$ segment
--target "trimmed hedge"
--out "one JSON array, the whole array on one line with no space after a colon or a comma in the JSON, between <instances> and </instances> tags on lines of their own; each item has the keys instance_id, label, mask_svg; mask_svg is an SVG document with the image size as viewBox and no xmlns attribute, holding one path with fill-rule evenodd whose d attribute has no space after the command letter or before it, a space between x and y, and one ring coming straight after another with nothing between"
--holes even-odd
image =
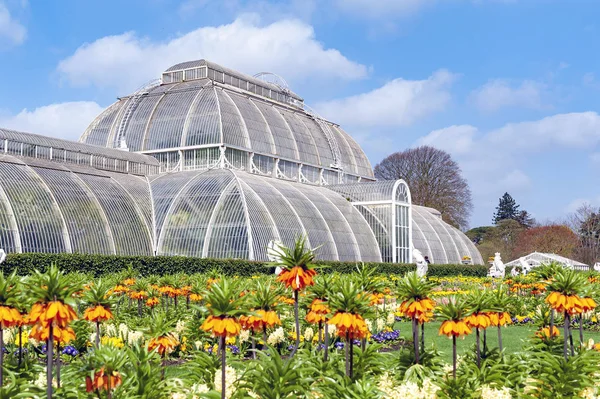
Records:
<instances>
[{"instance_id":1,"label":"trimmed hedge","mask_svg":"<svg viewBox=\"0 0 600 399\"><path fill-rule=\"evenodd\" d=\"M166 275L178 273L194 274L216 269L228 275L250 276L260 274L274 274L274 268L268 266L267 262L259 262L235 259L213 259L172 256L127 256L105 255L71 254L26 253L24 254L10 254L1 266L2 270L6 273L16 269L19 274L24 275L29 274L36 269L43 271L54 261L64 272L75 272L90 273L96 276L116 273L126 269L131 266L145 276L150 275ZM428 276L464 276L485 277L488 271L488 267L482 266L460 265L429 265ZM414 264L366 263L375 267L380 274L391 275L401 275L416 268ZM320 272L325 273L333 272L350 273L354 271L357 263L353 262L322 261L318 264L325 266Z\"/></svg>"}]
</instances>

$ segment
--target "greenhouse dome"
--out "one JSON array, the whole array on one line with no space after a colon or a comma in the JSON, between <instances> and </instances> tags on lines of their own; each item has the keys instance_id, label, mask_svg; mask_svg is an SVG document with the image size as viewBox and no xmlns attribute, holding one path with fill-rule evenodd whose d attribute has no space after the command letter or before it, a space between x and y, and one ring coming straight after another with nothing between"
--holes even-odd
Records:
<instances>
[{"instance_id":1,"label":"greenhouse dome","mask_svg":"<svg viewBox=\"0 0 600 399\"><path fill-rule=\"evenodd\" d=\"M462 232L444 222L437 210L411 205L410 189L404 181L375 181L370 162L358 144L338 125L326 120L304 104L304 100L288 88L283 78L267 73L249 76L201 59L169 67L158 80L117 101L91 122L78 143L30 134L0 129L0 247L9 252L68 252L128 255L170 255L267 260L266 247L274 239L291 246L295 238L303 235L321 260L412 263L412 248L418 249L434 263L484 263L475 246Z\"/></svg>"}]
</instances>

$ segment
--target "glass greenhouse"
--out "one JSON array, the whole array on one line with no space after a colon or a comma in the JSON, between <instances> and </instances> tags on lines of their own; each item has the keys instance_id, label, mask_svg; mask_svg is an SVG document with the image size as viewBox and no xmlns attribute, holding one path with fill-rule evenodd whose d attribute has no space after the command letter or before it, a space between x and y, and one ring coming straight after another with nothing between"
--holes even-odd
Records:
<instances>
[{"instance_id":1,"label":"glass greenhouse","mask_svg":"<svg viewBox=\"0 0 600 399\"><path fill-rule=\"evenodd\" d=\"M413 247L418 249L434 263L460 263L466 256L476 264L483 264L480 253L463 233L444 222L436 210L412 205L409 187L402 181L375 181L370 162L358 144L339 126L320 117L277 76L263 73L253 77L201 60L174 65L163 73L161 79L114 103L91 123L78 143L30 134L0 129L0 247L9 252L69 252L132 255L170 255L267 260L266 247L272 239L291 245L296 237L303 234L322 260L411 262Z\"/></svg>"}]
</instances>

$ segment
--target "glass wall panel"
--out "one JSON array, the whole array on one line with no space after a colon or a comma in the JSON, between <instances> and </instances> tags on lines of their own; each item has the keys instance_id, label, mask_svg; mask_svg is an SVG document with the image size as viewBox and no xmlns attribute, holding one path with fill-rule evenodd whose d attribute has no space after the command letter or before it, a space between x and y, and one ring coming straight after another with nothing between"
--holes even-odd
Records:
<instances>
[{"instance_id":1,"label":"glass wall panel","mask_svg":"<svg viewBox=\"0 0 600 399\"><path fill-rule=\"evenodd\" d=\"M275 108L275 107L258 100L251 100L261 112L269 126L269 128L273 136L276 149L276 154L289 159L298 159L298 154L294 136L293 135L280 113Z\"/></svg>"},{"instance_id":2,"label":"glass wall panel","mask_svg":"<svg viewBox=\"0 0 600 399\"><path fill-rule=\"evenodd\" d=\"M320 161L318 157L318 151L312 136L305 125L290 112L282 108L277 108L280 114L282 115L290 129L292 130L299 153L299 160L315 165L320 165Z\"/></svg>"},{"instance_id":3,"label":"glass wall panel","mask_svg":"<svg viewBox=\"0 0 600 399\"><path fill-rule=\"evenodd\" d=\"M76 175L70 172L34 167L35 172L44 180L54 196L65 219L73 252L99 254L113 254L113 244L110 236L111 232L102 212L90 191L81 182Z\"/></svg>"},{"instance_id":4,"label":"glass wall panel","mask_svg":"<svg viewBox=\"0 0 600 399\"><path fill-rule=\"evenodd\" d=\"M103 208L112 229L115 245L116 255L153 255L151 237L146 226L145 222L139 214L132 199L124 189L113 181L111 178L81 174L78 176L85 182L87 186L94 194Z\"/></svg>"},{"instance_id":5,"label":"glass wall panel","mask_svg":"<svg viewBox=\"0 0 600 399\"><path fill-rule=\"evenodd\" d=\"M57 206L41 180L33 171L26 166L7 163L0 163L0 181L11 204L20 233L23 252L42 252L55 253L66 252L67 248L64 241L63 222L61 216L57 211Z\"/></svg>"},{"instance_id":6,"label":"glass wall panel","mask_svg":"<svg viewBox=\"0 0 600 399\"><path fill-rule=\"evenodd\" d=\"M128 121L125 140L130 151L139 151L143 150L143 143L144 135L153 111L158 103L163 97L163 93L157 94L152 93L140 99L138 105Z\"/></svg>"},{"instance_id":7,"label":"glass wall panel","mask_svg":"<svg viewBox=\"0 0 600 399\"><path fill-rule=\"evenodd\" d=\"M105 146L109 145L109 138L111 135L111 127L119 112L126 102L121 100L113 104L99 116L96 123L89 127L90 131L85 138L84 142L88 144L100 146Z\"/></svg>"},{"instance_id":8,"label":"glass wall panel","mask_svg":"<svg viewBox=\"0 0 600 399\"><path fill-rule=\"evenodd\" d=\"M235 105L228 95L221 89L216 90L220 109L223 133L223 139L225 144L245 148L249 148L250 146L245 126L240 113Z\"/></svg>"},{"instance_id":9,"label":"glass wall panel","mask_svg":"<svg viewBox=\"0 0 600 399\"><path fill-rule=\"evenodd\" d=\"M263 116L255 105L246 97L230 92L226 92L226 93L236 105L244 120L250 139L250 146L254 151L265 154L273 154L275 151L275 147L272 134Z\"/></svg>"},{"instance_id":10,"label":"glass wall panel","mask_svg":"<svg viewBox=\"0 0 600 399\"><path fill-rule=\"evenodd\" d=\"M248 224L245 216L244 207L245 205L242 200L237 183L230 186L222 195L214 210L209 228L210 230L207 235L208 243L208 251L205 255L210 258L232 258L249 259L248 232Z\"/></svg>"},{"instance_id":11,"label":"glass wall panel","mask_svg":"<svg viewBox=\"0 0 600 399\"><path fill-rule=\"evenodd\" d=\"M251 229L254 260L268 261L267 252L267 246L271 240L280 240L274 221L269 211L264 203L256 193L250 187L247 183L240 179L239 182L244 194L247 206Z\"/></svg>"},{"instance_id":12,"label":"glass wall panel","mask_svg":"<svg viewBox=\"0 0 600 399\"><path fill-rule=\"evenodd\" d=\"M158 252L165 255L202 256L205 242L205 238L214 209L222 195L228 189L229 184L235 184L232 173L224 170L214 170L203 173L197 177L179 193L167 216L158 241Z\"/></svg>"},{"instance_id":13,"label":"glass wall panel","mask_svg":"<svg viewBox=\"0 0 600 399\"><path fill-rule=\"evenodd\" d=\"M186 91L167 93L164 97L158 104L149 125L144 150L148 150L174 148L180 147L182 139L185 121L191 104L198 91L190 90Z\"/></svg>"},{"instance_id":14,"label":"glass wall panel","mask_svg":"<svg viewBox=\"0 0 600 399\"><path fill-rule=\"evenodd\" d=\"M0 182L0 248L4 249L6 253L20 252L20 248L17 248L16 238L18 233L14 224L15 215L9 207L10 205L5 192L2 186L2 182Z\"/></svg>"},{"instance_id":15,"label":"glass wall panel","mask_svg":"<svg viewBox=\"0 0 600 399\"><path fill-rule=\"evenodd\" d=\"M211 87L204 87L201 91L188 116L187 126L184 135L185 140L182 145L187 146L213 144L217 144L221 143L221 132L217 99L215 89Z\"/></svg>"}]
</instances>

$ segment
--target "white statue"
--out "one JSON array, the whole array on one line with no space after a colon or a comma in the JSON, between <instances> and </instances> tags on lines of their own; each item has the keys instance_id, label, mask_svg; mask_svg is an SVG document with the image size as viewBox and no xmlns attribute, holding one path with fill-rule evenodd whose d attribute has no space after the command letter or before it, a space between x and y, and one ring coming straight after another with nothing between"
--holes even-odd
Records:
<instances>
[{"instance_id":1,"label":"white statue","mask_svg":"<svg viewBox=\"0 0 600 399\"><path fill-rule=\"evenodd\" d=\"M505 276L505 266L501 259L500 253L498 251L495 255L492 266L490 269L489 276L493 277L494 278L504 278Z\"/></svg>"},{"instance_id":2,"label":"white statue","mask_svg":"<svg viewBox=\"0 0 600 399\"><path fill-rule=\"evenodd\" d=\"M525 276L530 271L531 267L527 262L524 257L522 257L518 259L521 266L522 272Z\"/></svg>"},{"instance_id":3,"label":"white statue","mask_svg":"<svg viewBox=\"0 0 600 399\"><path fill-rule=\"evenodd\" d=\"M513 267L511 270L511 276L514 277L518 276L519 275L519 271L518 271L517 267Z\"/></svg>"},{"instance_id":4,"label":"white statue","mask_svg":"<svg viewBox=\"0 0 600 399\"><path fill-rule=\"evenodd\" d=\"M271 240L267 246L267 256L270 261L274 263L281 263L281 257L282 249L284 245L281 241L277 240ZM275 274L278 275L284 270L278 266L275 270Z\"/></svg>"},{"instance_id":5,"label":"white statue","mask_svg":"<svg viewBox=\"0 0 600 399\"><path fill-rule=\"evenodd\" d=\"M417 274L419 277L423 277L427 274L428 268L428 264L422 254L418 249L414 248L412 250L412 256L417 266Z\"/></svg>"},{"instance_id":6,"label":"white statue","mask_svg":"<svg viewBox=\"0 0 600 399\"><path fill-rule=\"evenodd\" d=\"M0 264L4 262L6 258L6 254L4 250L2 249L0 249Z\"/></svg>"},{"instance_id":7,"label":"white statue","mask_svg":"<svg viewBox=\"0 0 600 399\"><path fill-rule=\"evenodd\" d=\"M593 267L593 270L597 272L600 272L600 262L596 262Z\"/></svg>"}]
</instances>

